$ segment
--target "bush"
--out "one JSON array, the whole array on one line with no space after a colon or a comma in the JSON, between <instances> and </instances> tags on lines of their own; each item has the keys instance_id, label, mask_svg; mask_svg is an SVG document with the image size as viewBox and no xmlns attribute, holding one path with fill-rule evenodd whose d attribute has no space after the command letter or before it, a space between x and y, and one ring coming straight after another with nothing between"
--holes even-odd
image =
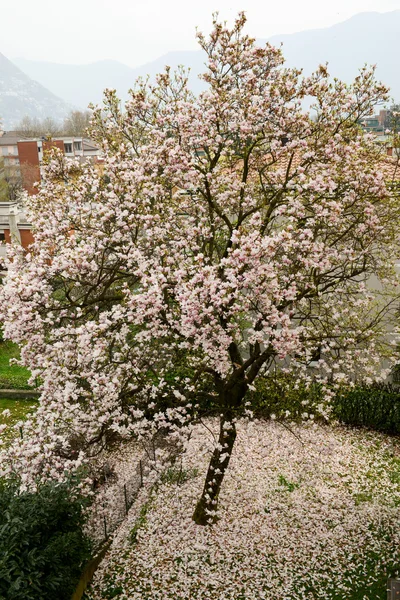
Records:
<instances>
[{"instance_id":1,"label":"bush","mask_svg":"<svg viewBox=\"0 0 400 600\"><path fill-rule=\"evenodd\" d=\"M51 483L42 486L36 493L26 492L20 493L17 486L9 482L1 481L0 487L0 600L69 600L81 574L82 568L91 555L91 544L89 539L83 532L83 510L86 503L84 498L71 499L70 486Z\"/></svg>"},{"instance_id":2,"label":"bush","mask_svg":"<svg viewBox=\"0 0 400 600\"><path fill-rule=\"evenodd\" d=\"M255 390L249 394L249 398L250 408L256 416L260 417L269 418L273 415L280 420L287 418L296 421L301 421L305 415L314 414L318 415L319 409L322 399L320 387L316 384L307 387L305 383L300 380L296 380L293 376L280 373L276 375L266 376L258 379L255 383Z\"/></svg>"},{"instance_id":3,"label":"bush","mask_svg":"<svg viewBox=\"0 0 400 600\"><path fill-rule=\"evenodd\" d=\"M347 387L338 392L331 402L332 411L330 417L346 425L364 427L390 434L400 434L400 388L388 383L379 383L371 385L360 385L353 388ZM256 382L256 388L249 397L251 410L258 416L269 418L273 415L280 420L288 419L300 422L305 415L314 414L318 419L320 406L324 404L320 388L317 384L308 388L304 383L295 380L291 375L281 375L265 377Z\"/></svg>"},{"instance_id":4,"label":"bush","mask_svg":"<svg viewBox=\"0 0 400 600\"><path fill-rule=\"evenodd\" d=\"M343 423L354 426L362 426L386 433L396 434L400 434L400 392L397 388L390 384L376 384L369 386L359 386L352 389L344 390L335 397L333 404L333 416Z\"/></svg>"}]
</instances>

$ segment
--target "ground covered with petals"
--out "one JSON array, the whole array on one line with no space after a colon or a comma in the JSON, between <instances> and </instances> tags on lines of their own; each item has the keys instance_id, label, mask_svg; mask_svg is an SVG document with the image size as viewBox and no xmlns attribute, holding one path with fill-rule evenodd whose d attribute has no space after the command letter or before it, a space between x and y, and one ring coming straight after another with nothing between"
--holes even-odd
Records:
<instances>
[{"instance_id":1,"label":"ground covered with petals","mask_svg":"<svg viewBox=\"0 0 400 600\"><path fill-rule=\"evenodd\" d=\"M282 600L315 599L355 600L385 598L386 578L395 574L400 564L400 445L397 440L371 433L316 425L297 427L290 431L276 422L239 423L237 441L220 498L220 520L212 527L197 526L190 518L202 488L212 436L205 427L195 429L181 464L166 472L157 486L150 491L143 490L108 554L95 576L88 598L95 600L114 598L138 600L175 599L249 600L260 599Z\"/></svg>"}]
</instances>

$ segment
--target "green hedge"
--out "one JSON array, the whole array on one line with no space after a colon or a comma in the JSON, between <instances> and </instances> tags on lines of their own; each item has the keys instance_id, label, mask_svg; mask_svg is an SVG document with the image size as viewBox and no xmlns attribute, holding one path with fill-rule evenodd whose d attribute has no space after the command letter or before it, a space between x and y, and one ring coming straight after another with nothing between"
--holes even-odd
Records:
<instances>
[{"instance_id":1,"label":"green hedge","mask_svg":"<svg viewBox=\"0 0 400 600\"><path fill-rule=\"evenodd\" d=\"M358 386L352 389L344 390L336 396L333 402L333 416L343 423L354 426L362 426L387 433L394 434L400 434L400 391L394 386L390 384L376 384L369 386Z\"/></svg>"},{"instance_id":2,"label":"green hedge","mask_svg":"<svg viewBox=\"0 0 400 600\"><path fill-rule=\"evenodd\" d=\"M249 407L257 417L258 416L269 418L273 415L279 420L283 420L287 418L292 421L300 421L304 418L304 414L318 414L317 406L321 403L321 392L320 387L316 384L308 387L300 380L296 380L290 375L280 373L275 375L263 377L256 380L255 386L255 390L248 394Z\"/></svg>"},{"instance_id":3,"label":"green hedge","mask_svg":"<svg viewBox=\"0 0 400 600\"><path fill-rule=\"evenodd\" d=\"M368 385L359 385L353 388L344 388L331 400L332 412L332 419L351 426L360 426L391 434L400 434L400 387L388 383ZM280 374L276 376L261 378L256 385L256 390L249 395L250 407L257 416L263 416L269 419L273 414L278 419L283 420L287 417L291 421L302 420L304 413L313 414L318 418L318 406L323 400L319 385L312 385L309 389L300 381L296 381L293 377Z\"/></svg>"},{"instance_id":4,"label":"green hedge","mask_svg":"<svg viewBox=\"0 0 400 600\"><path fill-rule=\"evenodd\" d=\"M0 481L0 600L69 600L79 579L83 567L91 555L91 543L82 528L84 522L83 511L86 502L84 498L71 499L70 488L66 485L58 485L51 483L44 485L35 493L27 492L20 493L17 486L9 482Z\"/></svg>"}]
</instances>

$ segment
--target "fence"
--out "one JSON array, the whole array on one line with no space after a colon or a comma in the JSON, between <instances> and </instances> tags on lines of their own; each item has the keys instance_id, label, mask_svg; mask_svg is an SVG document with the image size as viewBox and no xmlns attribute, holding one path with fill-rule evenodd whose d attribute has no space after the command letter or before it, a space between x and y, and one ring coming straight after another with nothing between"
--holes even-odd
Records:
<instances>
[{"instance_id":1,"label":"fence","mask_svg":"<svg viewBox=\"0 0 400 600\"><path fill-rule=\"evenodd\" d=\"M139 491L144 486L144 477L145 469L149 467L151 462L150 456L147 454L137 462L135 473L130 479L123 484L119 485L112 484L107 491L109 492L97 506L92 507L93 515L89 520L87 528L90 535L94 542L94 558L87 564L82 573L81 577L73 594L71 600L81 600L87 587L91 580L99 564L104 557L112 542L110 536L117 528L121 524L135 500ZM107 476L104 472L105 480L105 484L107 487ZM155 445L153 451L153 456L155 456Z\"/></svg>"},{"instance_id":2,"label":"fence","mask_svg":"<svg viewBox=\"0 0 400 600\"><path fill-rule=\"evenodd\" d=\"M142 459L138 461L135 474L127 481L123 484L119 485L112 484L103 494L101 500L96 506L92 507L93 511L93 516L89 519L88 528L88 532L94 541L96 549L100 547L109 539L111 534L115 531L125 518L128 512L135 500L141 487L143 487L145 469L148 465L150 461L147 459ZM107 477L105 486L107 486Z\"/></svg>"},{"instance_id":3,"label":"fence","mask_svg":"<svg viewBox=\"0 0 400 600\"><path fill-rule=\"evenodd\" d=\"M75 590L71 600L81 600L81 599L97 568L111 544L110 536L124 520L144 483L146 471L150 469L156 458L156 448L167 448L168 455L174 460L176 448L172 443L167 444L165 437L156 435L152 439L144 455L137 463L134 475L123 484L119 485L112 484L112 476L108 477L111 481L107 482L108 476L104 473L106 492L103 496L102 501L92 508L93 516L89 519L88 531L94 542L94 557L86 566ZM111 484L107 490L107 483Z\"/></svg>"},{"instance_id":4,"label":"fence","mask_svg":"<svg viewBox=\"0 0 400 600\"><path fill-rule=\"evenodd\" d=\"M124 520L136 498L140 489L143 487L146 473L149 472L156 458L157 449L166 449L169 457L173 457L175 453L175 448L173 444L167 442L162 435L153 437L143 456L138 462L136 466L134 475L128 480L121 485L113 484L112 479L112 473L108 476L104 472L105 488L100 497L92 508L93 513L88 524L88 532L94 541L97 549L101 547Z\"/></svg>"}]
</instances>

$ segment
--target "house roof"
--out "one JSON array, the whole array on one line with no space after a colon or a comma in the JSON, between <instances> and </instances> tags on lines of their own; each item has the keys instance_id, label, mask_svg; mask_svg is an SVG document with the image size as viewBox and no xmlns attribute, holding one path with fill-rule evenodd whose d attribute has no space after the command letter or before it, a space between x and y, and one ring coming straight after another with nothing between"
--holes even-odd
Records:
<instances>
[{"instance_id":1,"label":"house roof","mask_svg":"<svg viewBox=\"0 0 400 600\"><path fill-rule=\"evenodd\" d=\"M19 140L23 139L23 138L18 132L14 131L8 131L10 132L6 132L1 136L0 137L0 146L16 145Z\"/></svg>"},{"instance_id":2,"label":"house roof","mask_svg":"<svg viewBox=\"0 0 400 600\"><path fill-rule=\"evenodd\" d=\"M86 150L91 150L96 151L94 150L99 150L98 146L95 146L93 142L91 140L84 138L83 141L83 149Z\"/></svg>"},{"instance_id":3,"label":"house roof","mask_svg":"<svg viewBox=\"0 0 400 600\"><path fill-rule=\"evenodd\" d=\"M6 146L17 145L18 141L42 141L43 137L32 137L28 138L22 135L16 131L9 131L2 134L4 135L0 135L0 146ZM95 145L92 140L87 138L70 136L55 136L53 141L68 141L66 142L82 141L83 147L86 150L91 151L95 151L100 149Z\"/></svg>"}]
</instances>

